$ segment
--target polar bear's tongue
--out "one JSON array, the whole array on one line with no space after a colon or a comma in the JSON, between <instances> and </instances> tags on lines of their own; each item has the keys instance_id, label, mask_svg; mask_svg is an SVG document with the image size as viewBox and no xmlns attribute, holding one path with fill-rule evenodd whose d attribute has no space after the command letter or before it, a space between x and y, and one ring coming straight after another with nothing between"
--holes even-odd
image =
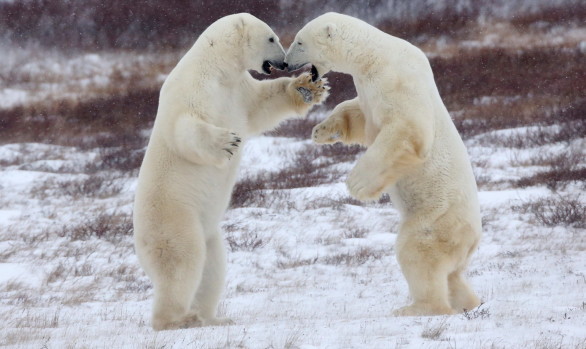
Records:
<instances>
[{"instance_id":1,"label":"polar bear's tongue","mask_svg":"<svg viewBox=\"0 0 586 349\"><path fill-rule=\"evenodd\" d=\"M319 74L317 69L313 64L311 67L311 77L313 82L319 80Z\"/></svg>"}]
</instances>

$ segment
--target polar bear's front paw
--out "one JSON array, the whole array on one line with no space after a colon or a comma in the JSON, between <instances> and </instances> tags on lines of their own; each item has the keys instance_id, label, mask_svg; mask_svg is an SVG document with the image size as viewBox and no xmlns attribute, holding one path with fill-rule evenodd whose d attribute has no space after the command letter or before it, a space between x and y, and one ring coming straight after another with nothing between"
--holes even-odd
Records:
<instances>
[{"instance_id":1,"label":"polar bear's front paw","mask_svg":"<svg viewBox=\"0 0 586 349\"><path fill-rule=\"evenodd\" d=\"M323 78L317 81L313 82L310 73L304 73L297 77L293 82L293 87L297 92L305 104L317 104L322 103L326 99L329 94L329 87L327 84L327 79Z\"/></svg>"},{"instance_id":2,"label":"polar bear's front paw","mask_svg":"<svg viewBox=\"0 0 586 349\"><path fill-rule=\"evenodd\" d=\"M226 153L228 158L230 159L239 149L240 143L241 143L241 139L236 133L232 132L230 132L230 133L223 145L223 149Z\"/></svg>"},{"instance_id":3,"label":"polar bear's front paw","mask_svg":"<svg viewBox=\"0 0 586 349\"><path fill-rule=\"evenodd\" d=\"M216 135L216 140L212 150L218 163L217 166L223 167L238 151L240 147L242 140L240 136L234 132L224 129L220 133Z\"/></svg>"},{"instance_id":4,"label":"polar bear's front paw","mask_svg":"<svg viewBox=\"0 0 586 349\"><path fill-rule=\"evenodd\" d=\"M350 194L357 199L363 201L373 201L379 199L382 194L385 187L380 178L377 176L375 171L362 171L360 167L356 166L350 173L346 182Z\"/></svg>"},{"instance_id":5,"label":"polar bear's front paw","mask_svg":"<svg viewBox=\"0 0 586 349\"><path fill-rule=\"evenodd\" d=\"M328 119L315 126L312 131L312 139L315 143L322 144L332 144L337 142L342 141L342 130L339 124L331 119Z\"/></svg>"}]
</instances>

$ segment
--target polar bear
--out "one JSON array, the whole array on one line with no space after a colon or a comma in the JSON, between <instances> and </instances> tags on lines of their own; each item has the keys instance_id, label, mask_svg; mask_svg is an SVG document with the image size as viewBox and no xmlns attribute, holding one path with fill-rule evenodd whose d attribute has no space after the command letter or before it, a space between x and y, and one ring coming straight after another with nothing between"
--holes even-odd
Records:
<instances>
[{"instance_id":1,"label":"polar bear","mask_svg":"<svg viewBox=\"0 0 586 349\"><path fill-rule=\"evenodd\" d=\"M358 19L335 13L327 13L309 22L297 34L287 53L286 61L291 71L311 62L313 79L332 70L352 75L358 97L338 104L327 119L314 127L312 137L315 142L323 144L339 142L366 145L367 150L349 174L346 182L351 195L361 200L375 200L384 192L388 192L394 205L401 213L401 224L396 243L397 258L407 282L413 303L393 312L399 316L452 314L474 308L481 303L463 276L471 254L476 250L481 236L481 222L476 183L466 149L439 95L430 65L424 53L406 41L389 35Z\"/></svg>"},{"instance_id":2,"label":"polar bear","mask_svg":"<svg viewBox=\"0 0 586 349\"><path fill-rule=\"evenodd\" d=\"M140 263L154 285L154 297L152 325L155 330L226 324L231 323L229 319L216 318L217 306L223 289L226 261L223 238L218 225L228 205L240 158L238 150L249 137L274 127L287 117L306 114L311 106L322 102L328 94L326 82L312 82L309 73L293 78L286 77L263 81L255 80L247 70L257 70L269 74L272 67L284 68L285 53L277 36L265 23L249 14L242 13L221 18L206 29L169 75L161 88L159 105L153 129L139 174L134 205L134 231L136 252Z\"/></svg>"}]
</instances>

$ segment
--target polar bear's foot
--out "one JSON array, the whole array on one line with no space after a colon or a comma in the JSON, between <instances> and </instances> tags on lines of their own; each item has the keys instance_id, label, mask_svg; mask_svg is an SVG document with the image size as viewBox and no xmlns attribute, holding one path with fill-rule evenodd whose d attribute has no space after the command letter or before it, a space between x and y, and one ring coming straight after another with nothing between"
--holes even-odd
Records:
<instances>
[{"instance_id":1,"label":"polar bear's foot","mask_svg":"<svg viewBox=\"0 0 586 349\"><path fill-rule=\"evenodd\" d=\"M314 82L312 79L311 74L305 73L299 76L292 82L292 86L297 92L299 98L306 104L318 104L322 102L326 99L329 94L329 87L325 78Z\"/></svg>"},{"instance_id":2,"label":"polar bear's foot","mask_svg":"<svg viewBox=\"0 0 586 349\"><path fill-rule=\"evenodd\" d=\"M460 272L455 272L448 276L448 284L450 291L450 303L453 309L459 312L468 311L473 309L477 307L481 304L480 300L474 292Z\"/></svg>"},{"instance_id":3,"label":"polar bear's foot","mask_svg":"<svg viewBox=\"0 0 586 349\"><path fill-rule=\"evenodd\" d=\"M446 305L433 305L426 303L414 303L414 304L397 309L393 313L394 316L423 316L446 315L451 315L457 313L452 308Z\"/></svg>"},{"instance_id":4,"label":"polar bear's foot","mask_svg":"<svg viewBox=\"0 0 586 349\"><path fill-rule=\"evenodd\" d=\"M208 319L203 320L203 326L226 326L233 325L234 321L229 318L212 318Z\"/></svg>"},{"instance_id":5,"label":"polar bear's foot","mask_svg":"<svg viewBox=\"0 0 586 349\"><path fill-rule=\"evenodd\" d=\"M172 320L165 316L155 316L153 319L153 329L157 331L166 330L183 329L203 326L204 324L198 315L194 313L190 313L179 320Z\"/></svg>"},{"instance_id":6,"label":"polar bear's foot","mask_svg":"<svg viewBox=\"0 0 586 349\"><path fill-rule=\"evenodd\" d=\"M329 118L314 127L312 131L312 139L315 143L322 144L332 144L341 141L342 135L342 128L341 121L335 119L331 119Z\"/></svg>"}]
</instances>

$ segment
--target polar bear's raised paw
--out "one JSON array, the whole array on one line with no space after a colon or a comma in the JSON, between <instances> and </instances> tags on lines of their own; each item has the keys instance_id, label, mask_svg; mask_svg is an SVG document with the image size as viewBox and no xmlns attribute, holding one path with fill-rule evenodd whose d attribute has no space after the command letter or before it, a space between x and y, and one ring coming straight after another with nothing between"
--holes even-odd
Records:
<instances>
[{"instance_id":1,"label":"polar bear's raised paw","mask_svg":"<svg viewBox=\"0 0 586 349\"><path fill-rule=\"evenodd\" d=\"M322 144L332 144L341 141L342 135L342 131L341 127L337 121L331 119L327 119L314 127L312 131L312 139L315 143Z\"/></svg>"},{"instance_id":2,"label":"polar bear's raised paw","mask_svg":"<svg viewBox=\"0 0 586 349\"><path fill-rule=\"evenodd\" d=\"M301 94L303 98L305 103L310 103L312 100L313 99L311 91L309 89L302 87L298 87L297 90Z\"/></svg>"},{"instance_id":3,"label":"polar bear's raised paw","mask_svg":"<svg viewBox=\"0 0 586 349\"><path fill-rule=\"evenodd\" d=\"M307 73L303 73L294 80L292 84L294 89L298 92L302 99L304 103L309 104L317 104L322 103L326 99L329 94L329 90L330 88L327 84L327 79L324 78L314 82L312 81L311 74Z\"/></svg>"},{"instance_id":4,"label":"polar bear's raised paw","mask_svg":"<svg viewBox=\"0 0 586 349\"><path fill-rule=\"evenodd\" d=\"M384 183L381 179L382 175L377 171L375 167L367 165L364 156L358 163L356 167L350 172L346 181L346 184L351 195L358 200L367 201L374 201L380 198L385 187Z\"/></svg>"}]
</instances>

